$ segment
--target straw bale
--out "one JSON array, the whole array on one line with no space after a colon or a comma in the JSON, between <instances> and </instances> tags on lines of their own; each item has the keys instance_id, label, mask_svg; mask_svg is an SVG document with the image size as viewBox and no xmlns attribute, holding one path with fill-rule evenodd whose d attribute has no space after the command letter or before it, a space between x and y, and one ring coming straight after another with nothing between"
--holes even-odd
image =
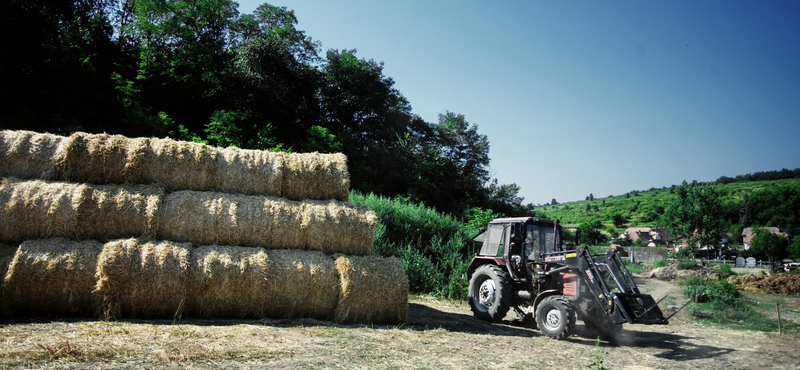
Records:
<instances>
[{"instance_id":1,"label":"straw bale","mask_svg":"<svg viewBox=\"0 0 800 370\"><path fill-rule=\"evenodd\" d=\"M3 284L4 279L8 269L9 265L17 251L18 247L17 245L9 245L0 243L0 284Z\"/></svg>"},{"instance_id":2,"label":"straw bale","mask_svg":"<svg viewBox=\"0 0 800 370\"><path fill-rule=\"evenodd\" d=\"M85 241L77 242L61 238L46 239L25 241L20 245L9 266L5 279L5 295L8 306L12 313L30 315L92 315L97 302L94 294L95 274L98 257L103 245L95 241Z\"/></svg>"},{"instance_id":3,"label":"straw bale","mask_svg":"<svg viewBox=\"0 0 800 370\"><path fill-rule=\"evenodd\" d=\"M162 184L169 190L180 190L184 189L201 190L213 190L217 188L215 182L217 175L219 149L203 144L191 142L177 141L168 138L162 139L153 138L149 140L150 149L147 170L143 178Z\"/></svg>"},{"instance_id":4,"label":"straw bale","mask_svg":"<svg viewBox=\"0 0 800 370\"><path fill-rule=\"evenodd\" d=\"M37 180L26 181L13 178L1 178L0 183L0 242L11 243L17 243L27 239L47 238L53 236L69 236L77 231L80 203L87 191L87 186L82 184L60 183Z\"/></svg>"},{"instance_id":5,"label":"straw bale","mask_svg":"<svg viewBox=\"0 0 800 370\"><path fill-rule=\"evenodd\" d=\"M35 180L25 181L13 178L0 179L0 242L13 243L28 239L55 237L66 237L78 240L87 239L99 239L104 240L123 237L152 236L155 232L157 211L163 196L163 188L146 185L93 185Z\"/></svg>"},{"instance_id":6,"label":"straw bale","mask_svg":"<svg viewBox=\"0 0 800 370\"><path fill-rule=\"evenodd\" d=\"M71 143L71 139L66 137L44 133L39 133L28 131L21 131L1 130L0 135L0 176L9 177L15 177L27 179L57 179L62 176L64 159L66 159L67 151Z\"/></svg>"},{"instance_id":7,"label":"straw bale","mask_svg":"<svg viewBox=\"0 0 800 370\"><path fill-rule=\"evenodd\" d=\"M78 228L75 233L69 236L81 239L94 239L107 240L116 238L137 237L154 237L157 229L157 216L164 194L164 188L150 185L90 185L81 202L78 220Z\"/></svg>"},{"instance_id":8,"label":"straw bale","mask_svg":"<svg viewBox=\"0 0 800 370\"><path fill-rule=\"evenodd\" d=\"M335 314L334 321L342 323L377 323L400 324L406 323L408 311L408 280L401 262L395 257L385 258L374 256L340 256L334 261L341 281L341 292Z\"/></svg>"},{"instance_id":9,"label":"straw bale","mask_svg":"<svg viewBox=\"0 0 800 370\"><path fill-rule=\"evenodd\" d=\"M269 250L268 254L270 263L269 275L266 281L267 285L267 316L275 318L308 317L326 320L331 319L337 304L339 292L339 283L338 276L331 257L319 251L285 250Z\"/></svg>"},{"instance_id":10,"label":"straw bale","mask_svg":"<svg viewBox=\"0 0 800 370\"><path fill-rule=\"evenodd\" d=\"M202 244L253 246L274 249L312 249L332 253L336 252L359 254L371 253L373 242L374 214L366 208L334 201L324 202L315 201L299 202L279 198L210 192L178 191L165 196L158 218L158 238Z\"/></svg>"},{"instance_id":11,"label":"straw bale","mask_svg":"<svg viewBox=\"0 0 800 370\"><path fill-rule=\"evenodd\" d=\"M122 239L106 243L99 257L96 276L96 291L101 303L99 310L106 319L119 318L178 318L183 314L188 282L191 274L189 258L192 246L187 243L177 243L166 241L155 242L138 239Z\"/></svg>"},{"instance_id":12,"label":"straw bale","mask_svg":"<svg viewBox=\"0 0 800 370\"><path fill-rule=\"evenodd\" d=\"M262 318L266 317L267 292L266 283L269 276L270 262L264 249L260 248L227 246L201 246L192 250L191 261L192 275L187 292L187 313L192 316L201 317Z\"/></svg>"},{"instance_id":13,"label":"straw bale","mask_svg":"<svg viewBox=\"0 0 800 370\"><path fill-rule=\"evenodd\" d=\"M13 246L0 243L0 317L6 317L10 315L6 302L4 281L8 267L13 258L19 246Z\"/></svg>"},{"instance_id":14,"label":"straw bale","mask_svg":"<svg viewBox=\"0 0 800 370\"><path fill-rule=\"evenodd\" d=\"M130 138L120 135L98 134L90 134L79 132L71 135L71 140L65 164L65 180L70 181L100 184L150 183L143 177L148 158L149 138Z\"/></svg>"},{"instance_id":15,"label":"straw bale","mask_svg":"<svg viewBox=\"0 0 800 370\"><path fill-rule=\"evenodd\" d=\"M349 197L349 190L350 182L346 156L340 153L332 154L322 154L316 153L284 153L282 196L286 198L295 200L308 199L315 199L322 200L333 199L343 201L347 201Z\"/></svg>"},{"instance_id":16,"label":"straw bale","mask_svg":"<svg viewBox=\"0 0 800 370\"><path fill-rule=\"evenodd\" d=\"M283 177L282 171L283 167L283 154L258 150L247 150L234 147L229 147L224 149L220 149L218 155L218 166L215 181L217 191L224 192L257 195L280 196Z\"/></svg>"},{"instance_id":17,"label":"straw bale","mask_svg":"<svg viewBox=\"0 0 800 370\"><path fill-rule=\"evenodd\" d=\"M374 242L374 228L377 221L376 215L368 206L351 204L332 200L328 201L309 201L304 202L303 212L309 219L309 226L307 232L307 249L320 250L329 253L339 253L351 255L368 255L372 253Z\"/></svg>"}]
</instances>

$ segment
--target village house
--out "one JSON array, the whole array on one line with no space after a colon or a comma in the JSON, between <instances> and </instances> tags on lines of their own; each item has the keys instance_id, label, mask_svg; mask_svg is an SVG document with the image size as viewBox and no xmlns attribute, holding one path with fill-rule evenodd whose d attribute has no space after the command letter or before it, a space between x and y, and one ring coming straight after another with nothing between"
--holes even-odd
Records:
<instances>
[{"instance_id":1,"label":"village house","mask_svg":"<svg viewBox=\"0 0 800 370\"><path fill-rule=\"evenodd\" d=\"M749 250L752 240L754 236L754 232L753 227L748 227L743 229L742 233L743 245L745 250ZM780 230L780 228L776 227L763 227L765 229L773 234L780 236L783 236L787 238L791 238L791 235L785 232Z\"/></svg>"},{"instance_id":2,"label":"village house","mask_svg":"<svg viewBox=\"0 0 800 370\"><path fill-rule=\"evenodd\" d=\"M637 227L629 227L618 237L623 239L626 233L635 244L637 240L641 240L641 245L651 247L663 247L672 248L674 245L671 232L665 228Z\"/></svg>"}]
</instances>

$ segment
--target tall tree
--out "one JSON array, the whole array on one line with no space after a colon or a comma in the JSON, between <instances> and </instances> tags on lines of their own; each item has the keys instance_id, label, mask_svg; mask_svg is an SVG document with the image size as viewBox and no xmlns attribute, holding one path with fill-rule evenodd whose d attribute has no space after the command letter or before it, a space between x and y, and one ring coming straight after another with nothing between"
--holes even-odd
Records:
<instances>
[{"instance_id":1,"label":"tall tree","mask_svg":"<svg viewBox=\"0 0 800 370\"><path fill-rule=\"evenodd\" d=\"M409 145L406 135L412 122L411 108L407 101L394 87L394 80L383 74L383 65L372 60L358 59L355 50L328 50L327 55L327 62L323 67L324 82L321 92L321 103L323 115L323 125L342 142L344 152L348 155L352 186L357 189L393 196L406 189L397 186L408 182L403 181L396 182L390 179L408 175L404 168L408 168L407 157L396 155L408 151L402 145Z\"/></svg>"},{"instance_id":2,"label":"tall tree","mask_svg":"<svg viewBox=\"0 0 800 370\"><path fill-rule=\"evenodd\" d=\"M762 227L758 227L753 230L754 233L749 252L755 256L760 258L764 258L769 261L771 268L774 266L773 262L778 261L787 254L787 248L790 246L789 239L783 236L777 235Z\"/></svg>"},{"instance_id":3,"label":"tall tree","mask_svg":"<svg viewBox=\"0 0 800 370\"><path fill-rule=\"evenodd\" d=\"M321 45L296 27L298 21L293 10L264 3L256 9L253 14L244 15L234 23L235 36L231 52L234 56L233 72L225 77L224 92L230 107L240 113L241 120L238 124L242 131L244 146L263 149L281 143L289 147L302 147L308 134L313 126L318 124L320 113L318 94L322 81L317 65L321 62L318 52Z\"/></svg>"},{"instance_id":4,"label":"tall tree","mask_svg":"<svg viewBox=\"0 0 800 370\"><path fill-rule=\"evenodd\" d=\"M133 51L136 60L118 72L117 83L134 91L133 97L141 100L131 105L141 107L151 116L154 112L170 117L159 122L183 126L194 132L201 132L216 110L221 108L220 78L230 69L231 55L227 52L231 38L231 24L238 16L237 4L230 0L201 0L191 1L169 0L124 0L119 33L125 48ZM157 134L163 134L174 127L153 127Z\"/></svg>"},{"instance_id":5,"label":"tall tree","mask_svg":"<svg viewBox=\"0 0 800 370\"><path fill-rule=\"evenodd\" d=\"M53 0L3 0L0 5L0 73L0 126L11 128L23 128L67 132L73 129L97 129L102 124L120 115L120 109L114 99L114 86L109 77L119 50L112 39L113 29L107 18L112 0L89 0L75 1Z\"/></svg>"},{"instance_id":6,"label":"tall tree","mask_svg":"<svg viewBox=\"0 0 800 370\"><path fill-rule=\"evenodd\" d=\"M712 185L706 185L694 184L688 185L684 182L682 186L676 188L674 194L665 211L665 215L668 224L675 234L686 239L690 247L701 246L707 246L712 249L718 247L722 225L719 215L722 213L721 193Z\"/></svg>"}]
</instances>

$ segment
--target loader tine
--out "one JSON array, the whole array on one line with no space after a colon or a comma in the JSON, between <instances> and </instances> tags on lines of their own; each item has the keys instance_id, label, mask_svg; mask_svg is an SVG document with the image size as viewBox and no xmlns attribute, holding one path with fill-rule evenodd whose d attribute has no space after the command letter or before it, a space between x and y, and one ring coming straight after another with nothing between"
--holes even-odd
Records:
<instances>
[{"instance_id":1,"label":"loader tine","mask_svg":"<svg viewBox=\"0 0 800 370\"><path fill-rule=\"evenodd\" d=\"M701 294L697 294L696 296L686 302L676 311L670 315L666 318L665 317L665 321L668 320L679 312L684 308L690 303L696 300L700 295Z\"/></svg>"}]
</instances>

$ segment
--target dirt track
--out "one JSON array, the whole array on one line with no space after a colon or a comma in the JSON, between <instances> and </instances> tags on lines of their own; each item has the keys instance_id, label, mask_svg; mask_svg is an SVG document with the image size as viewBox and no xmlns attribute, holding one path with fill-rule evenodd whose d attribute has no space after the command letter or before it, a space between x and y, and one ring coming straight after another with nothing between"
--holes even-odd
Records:
<instances>
[{"instance_id":1,"label":"dirt track","mask_svg":"<svg viewBox=\"0 0 800 370\"><path fill-rule=\"evenodd\" d=\"M576 334L565 341L555 341L515 320L492 324L474 319L466 302L448 302L425 297L412 297L409 306L409 324L401 327L371 327L338 325L315 320L266 320L258 321L224 320L184 321L178 324L165 321L131 322L75 321L0 323L0 367L63 368L264 368L298 369L317 368L367 369L380 368L519 368L584 369L600 358L608 369L800 369L800 339L794 336L708 328L682 319L680 312L668 326L627 325L619 344L596 343L579 323ZM674 293L676 305L683 299L673 284L651 279L640 280L640 288L658 298L668 292Z\"/></svg>"}]
</instances>

